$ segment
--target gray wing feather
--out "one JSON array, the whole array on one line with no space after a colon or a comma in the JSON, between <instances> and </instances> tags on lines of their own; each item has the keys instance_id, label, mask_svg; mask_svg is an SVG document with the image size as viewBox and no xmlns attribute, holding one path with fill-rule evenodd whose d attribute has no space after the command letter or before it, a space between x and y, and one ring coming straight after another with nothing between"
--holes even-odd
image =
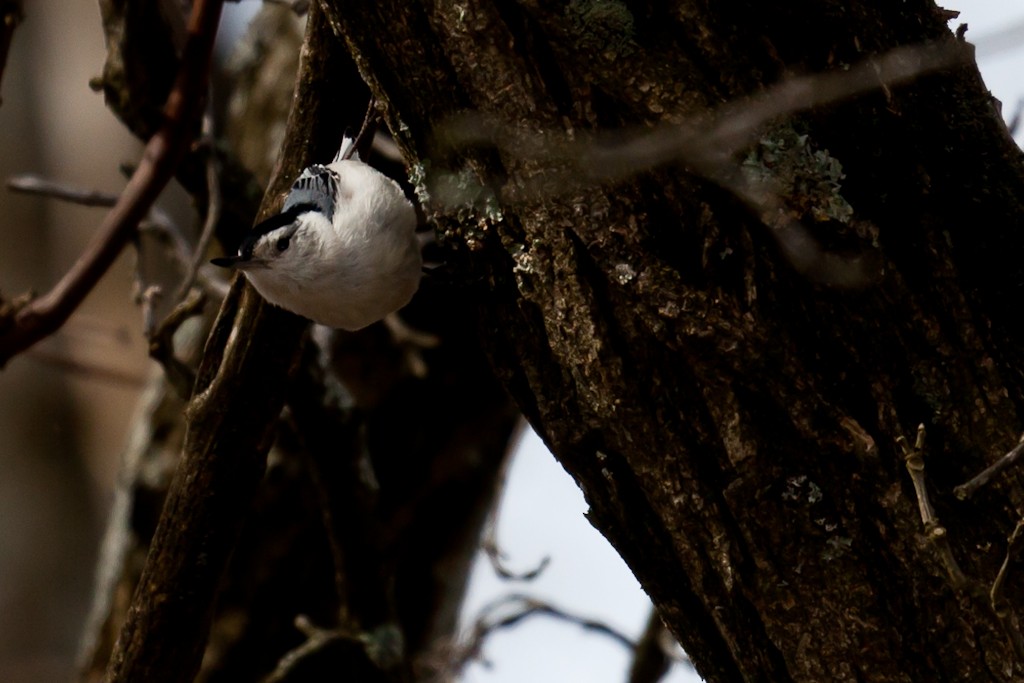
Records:
<instances>
[{"instance_id":1,"label":"gray wing feather","mask_svg":"<svg viewBox=\"0 0 1024 683\"><path fill-rule=\"evenodd\" d=\"M325 166L317 164L306 168L292 186L291 190L283 205L282 212L297 204L313 204L329 220L333 220L334 206L334 199L337 195L339 180L337 174Z\"/></svg>"}]
</instances>

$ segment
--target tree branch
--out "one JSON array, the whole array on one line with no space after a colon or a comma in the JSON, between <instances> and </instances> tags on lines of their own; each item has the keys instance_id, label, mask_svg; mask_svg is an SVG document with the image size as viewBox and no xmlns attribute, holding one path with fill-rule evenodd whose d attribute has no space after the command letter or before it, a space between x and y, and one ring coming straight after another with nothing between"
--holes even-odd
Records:
<instances>
[{"instance_id":1,"label":"tree branch","mask_svg":"<svg viewBox=\"0 0 1024 683\"><path fill-rule=\"evenodd\" d=\"M667 631L656 608L652 607L646 627L635 647L633 659L627 679L628 683L656 683L662 679L668 671L672 662L663 645Z\"/></svg>"},{"instance_id":2,"label":"tree branch","mask_svg":"<svg viewBox=\"0 0 1024 683\"><path fill-rule=\"evenodd\" d=\"M195 396L187 412L187 433L182 456L150 546L149 554L107 671L108 682L144 681L155 683L191 680L200 665L214 611L214 598L245 516L262 480L268 450L306 323L294 315L268 305L240 278L236 278L210 334L195 386ZM332 32L316 5L309 19L302 63L281 161L264 199L260 217L276 211L293 178L313 159L329 159L343 133L338 117L342 94L337 86L339 52Z\"/></svg>"},{"instance_id":3,"label":"tree branch","mask_svg":"<svg viewBox=\"0 0 1024 683\"><path fill-rule=\"evenodd\" d=\"M121 196L82 255L51 291L17 310L12 320L0 321L0 368L16 355L58 329L85 298L122 250L182 160L194 136L201 103L205 95L212 49L223 0L198 0L194 6L188 29L188 36L177 80L165 105L165 122L147 144L140 163Z\"/></svg>"},{"instance_id":4,"label":"tree branch","mask_svg":"<svg viewBox=\"0 0 1024 683\"><path fill-rule=\"evenodd\" d=\"M452 674L461 673L470 661L480 659L483 647L488 638L495 632L516 626L530 617L541 615L579 626L586 631L604 635L634 652L637 646L628 635L603 621L581 616L560 608L550 603L524 594L513 593L499 598L482 608L475 621L465 644L461 645L450 663Z\"/></svg>"},{"instance_id":5,"label":"tree branch","mask_svg":"<svg viewBox=\"0 0 1024 683\"><path fill-rule=\"evenodd\" d=\"M4 0L0 5L0 82L1 84L9 51L13 38L14 31L23 18L21 4L19 0Z\"/></svg>"}]
</instances>

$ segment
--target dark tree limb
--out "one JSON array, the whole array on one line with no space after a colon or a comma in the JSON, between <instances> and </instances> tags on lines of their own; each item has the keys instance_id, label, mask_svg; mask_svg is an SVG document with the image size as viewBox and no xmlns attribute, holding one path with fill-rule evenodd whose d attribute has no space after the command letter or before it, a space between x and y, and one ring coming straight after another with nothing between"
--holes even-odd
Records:
<instances>
[{"instance_id":1,"label":"dark tree limb","mask_svg":"<svg viewBox=\"0 0 1024 683\"><path fill-rule=\"evenodd\" d=\"M666 651L665 646L666 638L669 634L656 610L652 608L644 631L635 647L634 654L627 679L627 683L656 683L662 679L671 667L672 659Z\"/></svg>"},{"instance_id":2,"label":"dark tree limb","mask_svg":"<svg viewBox=\"0 0 1024 683\"><path fill-rule=\"evenodd\" d=\"M165 123L153 136L145 148L142 160L116 204L107 216L83 254L50 292L17 309L13 316L0 322L0 368L16 355L58 329L74 311L114 261L173 174L193 139L207 86L212 50L223 0L201 0L195 4L188 28L188 39L184 49L179 75L165 105Z\"/></svg>"},{"instance_id":3,"label":"dark tree limb","mask_svg":"<svg viewBox=\"0 0 1024 683\"><path fill-rule=\"evenodd\" d=\"M193 673L212 627L214 646L207 650L201 676L216 680L251 680L270 672L281 657L286 678L320 673L319 680L355 666L369 675L405 675L418 666L430 667L427 655L438 640L450 640L478 538L518 414L489 371L466 308L441 283L427 284L403 314L408 322L438 337L442 343L420 350L426 373L412 375L400 344L384 325L338 337L331 357L357 412L355 421L300 374L289 422L301 425L302 439L283 429L274 467L263 477L267 453L296 364L306 322L262 302L242 279L235 281L214 324L197 376L182 458L155 531L137 539L151 549L107 673L110 680L187 680ZM363 116L366 100L349 56L340 47L318 4L309 17L301 70L278 169L265 198L262 213L275 211L302 166L332 158L345 127ZM379 504L355 505L343 496L354 489L347 424L360 425L381 491ZM304 648L292 624L299 614L322 627L302 632L312 641ZM237 188L225 181L221 186L226 212ZM315 434L308 458L294 445ZM331 534L334 554L323 549L323 528ZM335 581L324 575L324 560L334 563ZM237 619L241 609L250 617L240 631ZM322 506L319 516L307 514L313 502ZM235 563L227 561L240 534ZM308 482L311 459L317 486ZM214 608L218 584L225 590ZM254 578L251 567L266 569ZM367 529L381 532L366 540Z\"/></svg>"},{"instance_id":4,"label":"dark tree limb","mask_svg":"<svg viewBox=\"0 0 1024 683\"><path fill-rule=\"evenodd\" d=\"M241 278L236 278L215 322L198 374L193 400L187 412L188 429L182 457L165 502L142 576L107 669L109 683L135 681L190 681L199 668L214 612L214 597L243 520L260 484L288 378L306 325L300 318L266 305ZM300 73L281 164L265 195L261 217L278 210L284 195L297 173L313 159L329 158L342 134L330 117L337 109L337 97L332 94L330 32L318 12L312 12L307 31L307 49Z\"/></svg>"}]
</instances>

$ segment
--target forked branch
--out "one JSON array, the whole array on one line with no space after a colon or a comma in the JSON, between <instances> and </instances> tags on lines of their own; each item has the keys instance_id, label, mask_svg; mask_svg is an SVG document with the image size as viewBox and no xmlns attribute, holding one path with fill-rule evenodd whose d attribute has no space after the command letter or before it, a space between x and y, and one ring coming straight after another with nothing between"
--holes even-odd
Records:
<instances>
[{"instance_id":1,"label":"forked branch","mask_svg":"<svg viewBox=\"0 0 1024 683\"><path fill-rule=\"evenodd\" d=\"M211 55L223 0L196 0L188 25L188 35L177 79L166 103L164 123L148 142L139 165L125 189L84 252L65 275L48 293L10 312L7 320L0 320L0 367L13 357L60 328L104 274L128 242L185 155L198 130L198 122L206 92Z\"/></svg>"}]
</instances>

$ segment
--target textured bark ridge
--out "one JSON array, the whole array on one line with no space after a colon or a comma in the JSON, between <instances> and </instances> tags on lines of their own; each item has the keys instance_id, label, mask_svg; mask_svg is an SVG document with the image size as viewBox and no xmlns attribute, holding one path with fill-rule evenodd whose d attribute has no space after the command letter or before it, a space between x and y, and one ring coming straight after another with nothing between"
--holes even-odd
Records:
<instances>
[{"instance_id":1,"label":"textured bark ridge","mask_svg":"<svg viewBox=\"0 0 1024 683\"><path fill-rule=\"evenodd\" d=\"M467 280L493 364L527 416L587 495L591 519L624 557L708 681L1009 681L1024 675L1008 634L1024 607L1018 581L1005 584L1008 614L999 620L987 597L1020 512L1021 476L1012 472L966 502L957 501L951 490L1013 446L1021 429L1022 384L1019 309L1024 185L1020 157L973 65L937 71L767 125L734 164L769 177L780 202L772 215L757 215L721 179L690 173L691 163L664 163L614 182L588 183L566 158L527 149L531 139L549 152L596 131L632 130L687 121L795 75L848 68L898 47L935 42L955 47L945 12L930 2L499 2L330 3L332 21L345 37L409 160L458 276ZM897 437L912 439L918 423L926 424L924 481L964 581L947 572L939 543L928 543ZM857 287L830 286L790 255L780 211L840 262L860 261L870 276ZM452 146L431 133L466 111L493 123L495 145Z\"/></svg>"}]
</instances>

